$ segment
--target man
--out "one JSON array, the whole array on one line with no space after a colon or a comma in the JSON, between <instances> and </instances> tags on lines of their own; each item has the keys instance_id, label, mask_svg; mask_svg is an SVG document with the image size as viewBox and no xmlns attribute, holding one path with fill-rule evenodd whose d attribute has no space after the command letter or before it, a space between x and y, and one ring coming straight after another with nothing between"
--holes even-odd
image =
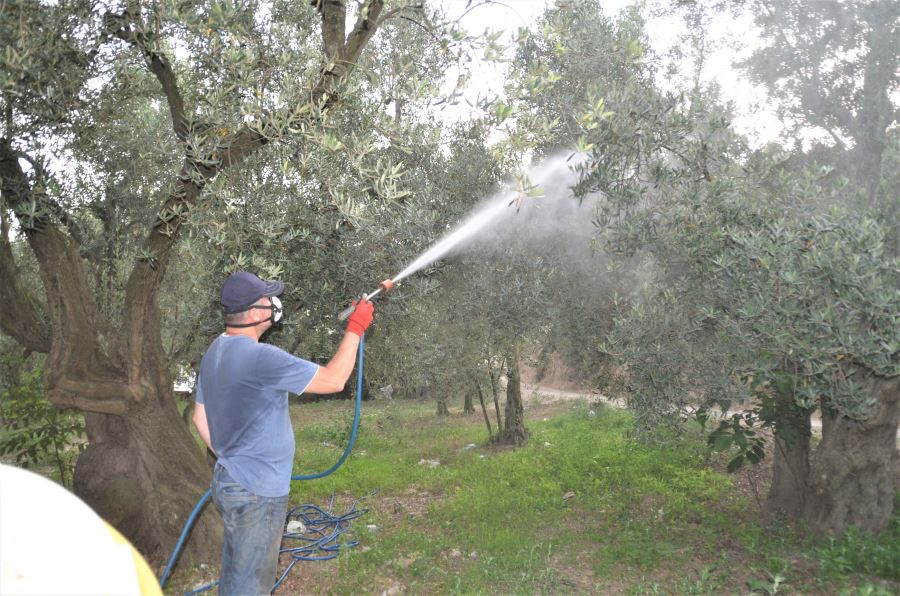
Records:
<instances>
[{"instance_id":1,"label":"man","mask_svg":"<svg viewBox=\"0 0 900 596\"><path fill-rule=\"evenodd\" d=\"M280 543L287 512L290 479L294 457L295 442L288 410L288 393L332 393L342 390L354 367L355 354L362 335L373 319L373 304L363 299L348 320L347 331L333 357L325 367L300 359L272 345L259 343L260 336L282 317L280 296L283 290L282 282L264 281L247 272L238 272L227 278L221 289L221 303L225 319L225 332L214 340L201 361L197 382L196 405L193 420L205 443L218 458L213 475L212 498L224 521L224 539L219 594L244 596L270 593L275 583Z\"/></svg>"}]
</instances>

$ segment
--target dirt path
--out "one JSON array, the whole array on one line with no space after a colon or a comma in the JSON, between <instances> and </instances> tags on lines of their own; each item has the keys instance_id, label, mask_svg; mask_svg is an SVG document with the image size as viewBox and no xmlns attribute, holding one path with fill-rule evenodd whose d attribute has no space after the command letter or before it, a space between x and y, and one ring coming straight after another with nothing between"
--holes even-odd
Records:
<instances>
[{"instance_id":1,"label":"dirt path","mask_svg":"<svg viewBox=\"0 0 900 596\"><path fill-rule=\"evenodd\" d=\"M612 400L598 392L584 391L576 391L564 390L528 383L522 383L523 396L526 402L551 403L558 401L569 401L578 400L599 401L618 407L624 408L626 404L621 400Z\"/></svg>"},{"instance_id":2,"label":"dirt path","mask_svg":"<svg viewBox=\"0 0 900 596\"><path fill-rule=\"evenodd\" d=\"M612 400L601 394L592 392L562 390L531 383L523 383L523 395L526 403L537 404L548 404L560 401L587 400L592 401L600 401L613 407L624 408L625 404L623 400ZM814 434L821 436L822 426L821 414L817 410L811 418L811 426ZM728 417L740 411L736 409L728 411L724 417ZM898 428L896 444L900 449L900 430Z\"/></svg>"}]
</instances>

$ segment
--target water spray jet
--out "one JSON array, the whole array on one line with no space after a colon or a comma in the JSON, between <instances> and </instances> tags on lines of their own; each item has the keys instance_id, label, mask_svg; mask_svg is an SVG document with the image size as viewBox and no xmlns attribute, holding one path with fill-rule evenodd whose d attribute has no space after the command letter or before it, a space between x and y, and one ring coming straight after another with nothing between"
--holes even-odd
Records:
<instances>
[{"instance_id":1,"label":"water spray jet","mask_svg":"<svg viewBox=\"0 0 900 596\"><path fill-rule=\"evenodd\" d=\"M471 242L497 222L503 214L508 213L512 205L518 211L524 198L529 195L532 190L552 181L554 177L569 169L572 156L560 155L549 159L534 169L532 175L535 183L523 190L498 192L466 217L461 223L423 252L394 277L381 282L376 290L369 294L364 294L360 297L368 300L383 292L386 293L397 283L447 255L461 246ZM355 305L351 305L340 313L338 317L342 322L355 311Z\"/></svg>"}]
</instances>

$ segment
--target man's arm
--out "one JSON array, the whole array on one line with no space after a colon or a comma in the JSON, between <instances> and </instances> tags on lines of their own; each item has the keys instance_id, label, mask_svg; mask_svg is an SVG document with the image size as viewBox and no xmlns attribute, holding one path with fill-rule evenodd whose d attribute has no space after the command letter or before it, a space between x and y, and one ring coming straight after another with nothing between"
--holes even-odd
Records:
<instances>
[{"instance_id":1,"label":"man's arm","mask_svg":"<svg viewBox=\"0 0 900 596\"><path fill-rule=\"evenodd\" d=\"M205 405L200 403L196 403L193 416L193 421L201 437L204 441L210 451L214 454L216 454L211 444L211 440L205 409Z\"/></svg>"},{"instance_id":2,"label":"man's arm","mask_svg":"<svg viewBox=\"0 0 900 596\"><path fill-rule=\"evenodd\" d=\"M323 394L334 393L342 390L353 370L355 357L362 335L371 323L373 318L373 305L364 297L357 302L355 311L350 315L347 326L347 330L335 354L327 365L319 368L304 393Z\"/></svg>"},{"instance_id":3,"label":"man's arm","mask_svg":"<svg viewBox=\"0 0 900 596\"><path fill-rule=\"evenodd\" d=\"M321 394L327 394L339 392L343 389L354 368L356 352L361 338L352 332L347 332L333 357L325 366L321 366L306 389L304 393Z\"/></svg>"}]
</instances>

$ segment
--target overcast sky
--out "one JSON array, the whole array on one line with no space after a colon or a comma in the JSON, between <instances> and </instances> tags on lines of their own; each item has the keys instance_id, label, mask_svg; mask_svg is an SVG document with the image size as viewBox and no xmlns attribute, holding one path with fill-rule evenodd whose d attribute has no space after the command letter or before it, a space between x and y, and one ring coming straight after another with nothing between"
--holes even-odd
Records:
<instances>
[{"instance_id":1,"label":"overcast sky","mask_svg":"<svg viewBox=\"0 0 900 596\"><path fill-rule=\"evenodd\" d=\"M757 145L776 139L781 127L763 89L752 85L732 64L748 54L759 41L755 26L750 18L737 22L730 18L722 17L712 27L714 49L704 70L704 80L719 82L726 99L734 102L737 115L733 125L737 131L748 136ZM466 10L469 0L443 0L449 16L463 15L461 25L475 35L487 30L504 30L504 41L510 42L519 27L532 27L548 5L554 4L554 0L503 0ZM663 54L679 41L682 24L678 19L649 19L647 26L647 32L654 50ZM503 76L496 66L484 64L473 78L467 95L473 102L479 93L500 93ZM601 6L608 16L618 15L623 8L632 4L635 0L601 0ZM677 87L680 81L660 79L661 86ZM468 109L462 105L457 117L464 117ZM690 65L684 64L684 74L689 77Z\"/></svg>"}]
</instances>

